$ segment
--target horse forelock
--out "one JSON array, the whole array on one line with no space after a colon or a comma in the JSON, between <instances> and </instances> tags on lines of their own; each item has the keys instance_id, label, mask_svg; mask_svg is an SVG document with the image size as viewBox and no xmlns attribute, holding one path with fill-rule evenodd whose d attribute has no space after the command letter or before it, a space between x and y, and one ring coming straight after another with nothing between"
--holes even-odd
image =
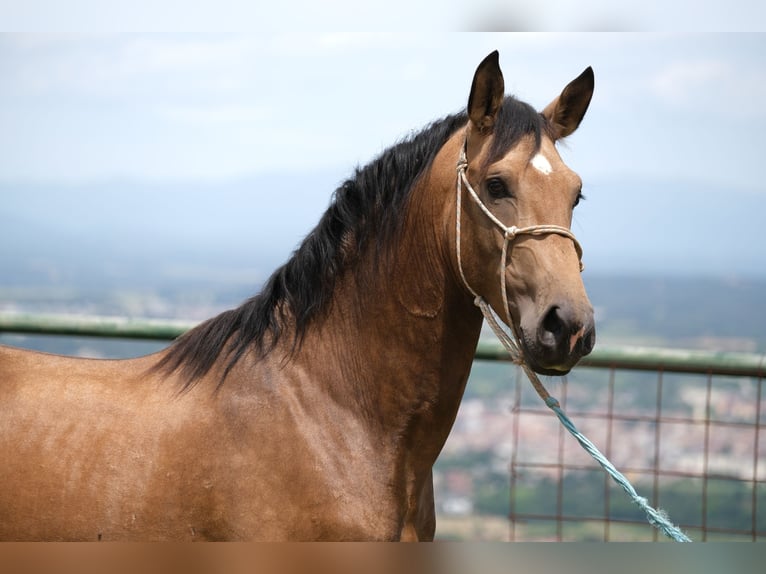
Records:
<instances>
[{"instance_id":1,"label":"horse forelock","mask_svg":"<svg viewBox=\"0 0 766 574\"><path fill-rule=\"evenodd\" d=\"M291 353L298 349L311 323L328 310L338 276L362 254L372 252L377 256L387 253L395 245L404 219L403 214L413 186L430 167L436 155L449 138L468 122L466 112L448 116L411 135L383 152L373 161L359 169L335 190L330 204L317 225L304 239L285 264L274 272L258 294L237 307L208 320L180 337L168 350L156 368L168 372L179 370L183 376L183 390L188 389L212 370L221 359L225 360L219 387L236 363L251 349L263 357L272 351L289 331L292 337ZM501 157L526 135L533 134L538 145L547 128L545 119L530 106L509 96L502 107L494 128L495 134L488 158L489 162Z\"/></svg>"},{"instance_id":2,"label":"horse forelock","mask_svg":"<svg viewBox=\"0 0 766 574\"><path fill-rule=\"evenodd\" d=\"M532 151L532 155L538 152L541 146L543 137L553 138L552 127L543 115L536 111L533 107L510 96L505 99L503 106L499 109L493 134L493 138L486 158L484 167L499 160L504 156L525 136L532 135L534 139L534 145Z\"/></svg>"}]
</instances>

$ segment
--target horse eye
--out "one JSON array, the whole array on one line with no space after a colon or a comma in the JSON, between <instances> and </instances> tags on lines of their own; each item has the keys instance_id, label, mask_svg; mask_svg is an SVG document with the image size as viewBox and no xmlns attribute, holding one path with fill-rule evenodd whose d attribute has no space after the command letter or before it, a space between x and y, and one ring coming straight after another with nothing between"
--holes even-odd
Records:
<instances>
[{"instance_id":1,"label":"horse eye","mask_svg":"<svg viewBox=\"0 0 766 574\"><path fill-rule=\"evenodd\" d=\"M579 202L586 199L586 197L581 193L583 192L579 192L575 200L573 205L573 209L578 206Z\"/></svg>"},{"instance_id":2,"label":"horse eye","mask_svg":"<svg viewBox=\"0 0 766 574\"><path fill-rule=\"evenodd\" d=\"M498 178L492 178L488 180L486 185L488 194L494 199L501 199L511 197L511 194L508 189L505 183L502 179Z\"/></svg>"}]
</instances>

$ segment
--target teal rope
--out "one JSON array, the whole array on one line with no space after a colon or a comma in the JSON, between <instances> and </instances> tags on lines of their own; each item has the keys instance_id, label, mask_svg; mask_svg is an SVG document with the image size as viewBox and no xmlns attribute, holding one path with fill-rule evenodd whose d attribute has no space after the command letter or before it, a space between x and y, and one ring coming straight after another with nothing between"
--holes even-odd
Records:
<instances>
[{"instance_id":1,"label":"teal rope","mask_svg":"<svg viewBox=\"0 0 766 574\"><path fill-rule=\"evenodd\" d=\"M545 403L557 416L563 425L577 440L582 446L623 489L638 506L646 513L648 521L671 539L680 542L691 542L692 540L676 526L672 524L664 511L655 509L648 504L646 498L639 496L635 489L624 475L614 467L612 463L606 458L588 438L581 434L561 408L558 400L549 395L545 399Z\"/></svg>"}]
</instances>

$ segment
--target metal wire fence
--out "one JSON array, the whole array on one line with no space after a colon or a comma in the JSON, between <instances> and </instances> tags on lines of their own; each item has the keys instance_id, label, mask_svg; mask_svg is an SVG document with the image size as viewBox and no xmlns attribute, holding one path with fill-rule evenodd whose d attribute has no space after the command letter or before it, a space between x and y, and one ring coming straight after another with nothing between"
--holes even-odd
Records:
<instances>
[{"instance_id":1,"label":"metal wire fence","mask_svg":"<svg viewBox=\"0 0 766 574\"><path fill-rule=\"evenodd\" d=\"M763 356L745 356L737 370L727 356L726 364L717 364L715 355L709 354L707 368L690 363L685 373L679 363L666 370L659 351L654 360L654 371L639 371L615 361L613 365L576 369L559 385L557 397L568 415L653 505L662 509L695 540L766 540L766 466L762 461L766 452L764 429ZM513 445L510 466L510 540L658 540L658 531L648 527L642 511L632 505L621 490L559 425L521 377L517 376L511 413ZM753 359L758 364L750 371L743 366ZM642 369L650 369L648 358Z\"/></svg>"},{"instance_id":2,"label":"metal wire fence","mask_svg":"<svg viewBox=\"0 0 766 574\"><path fill-rule=\"evenodd\" d=\"M766 355L634 348L597 349L559 383L549 388L572 420L631 481L652 506L663 508L694 540L766 540L766 424L766 400L763 389ZM517 368L510 415L511 439L508 533L509 540L657 540L658 532L647 525L643 514L580 447L541 402ZM158 340L170 340L191 327L191 323L96 317L50 317L0 315L0 333L61 335ZM477 361L508 360L500 344L482 342L477 350Z\"/></svg>"}]
</instances>

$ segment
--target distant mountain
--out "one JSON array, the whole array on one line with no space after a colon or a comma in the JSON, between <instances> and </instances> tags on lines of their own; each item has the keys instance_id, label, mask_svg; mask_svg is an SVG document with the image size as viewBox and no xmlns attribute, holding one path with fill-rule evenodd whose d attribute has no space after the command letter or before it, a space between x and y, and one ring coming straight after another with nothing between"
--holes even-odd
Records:
<instances>
[{"instance_id":1,"label":"distant mountain","mask_svg":"<svg viewBox=\"0 0 766 574\"><path fill-rule=\"evenodd\" d=\"M689 185L685 183L638 181L586 182L584 192L587 198L575 212L573 229L585 249L584 261L587 267L602 273L614 272L684 274L724 277L739 275L766 277L766 225L762 222L766 209L766 188L757 192Z\"/></svg>"},{"instance_id":2,"label":"distant mountain","mask_svg":"<svg viewBox=\"0 0 766 574\"><path fill-rule=\"evenodd\" d=\"M693 347L727 351L766 352L766 278L722 278L664 275L595 275L585 276L585 282L589 297L596 310L597 338L602 341L637 343L643 340L655 345L671 345L677 347Z\"/></svg>"},{"instance_id":3,"label":"distant mountain","mask_svg":"<svg viewBox=\"0 0 766 574\"><path fill-rule=\"evenodd\" d=\"M292 250L317 222L342 178L336 174L329 172L305 174L271 174L220 184L148 184L121 182L77 186L0 184L0 284L55 280L70 282L112 277L134 284L151 285L169 278L175 281L180 273L204 275L205 270L247 271L262 278L288 257Z\"/></svg>"},{"instance_id":4,"label":"distant mountain","mask_svg":"<svg viewBox=\"0 0 766 574\"><path fill-rule=\"evenodd\" d=\"M241 270L263 278L279 265L314 226L331 200L332 192L348 173L339 170L313 173L273 173L225 183L151 184L126 181L87 185L23 185L0 184L0 283L42 281L57 277L76 282L79 276L90 280L111 275L119 280L150 285L163 280L171 270L216 269ZM654 274L723 277L766 277L766 227L762 221L766 208L766 191L761 193L688 186L664 182L604 181L585 183L586 200L577 208L572 228L583 246L586 273Z\"/></svg>"}]
</instances>

